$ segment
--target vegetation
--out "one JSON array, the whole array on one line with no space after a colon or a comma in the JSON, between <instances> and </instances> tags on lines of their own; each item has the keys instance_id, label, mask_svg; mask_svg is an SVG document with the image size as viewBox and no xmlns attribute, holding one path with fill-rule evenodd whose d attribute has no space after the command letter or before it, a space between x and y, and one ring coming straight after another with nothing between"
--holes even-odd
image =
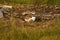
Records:
<instances>
[{"instance_id":1,"label":"vegetation","mask_svg":"<svg viewBox=\"0 0 60 40\"><path fill-rule=\"evenodd\" d=\"M60 5L60 0L1 0L0 3L6 2L12 4L10 3L15 4L56 4Z\"/></svg>"},{"instance_id":2,"label":"vegetation","mask_svg":"<svg viewBox=\"0 0 60 40\"><path fill-rule=\"evenodd\" d=\"M51 21L48 21L48 22L40 22L41 23L31 22L31 23L24 23L24 24L17 22L20 21L16 19L17 20L3 21L3 20L0 20L0 40L60 40L60 22L59 21L60 19L55 19ZM18 25L18 24L20 24ZM39 25L37 26L37 25ZM51 22L52 22L52 23ZM10 24L11 23L11 24ZM48 23L48 24L47 23ZM50 24L49 24L50 23ZM20 26L19 26L20 25Z\"/></svg>"},{"instance_id":3,"label":"vegetation","mask_svg":"<svg viewBox=\"0 0 60 40\"><path fill-rule=\"evenodd\" d=\"M11 18L10 20L6 20L3 18L1 19L0 20L0 40L60 40L60 19L59 18L51 20L39 22L33 22L25 23L27 22L24 23L20 20L19 19L15 19ZM60 0L0 0L0 3L4 4L2 3L7 4L7 3L10 4L44 4L53 5L57 4L60 5Z\"/></svg>"}]
</instances>

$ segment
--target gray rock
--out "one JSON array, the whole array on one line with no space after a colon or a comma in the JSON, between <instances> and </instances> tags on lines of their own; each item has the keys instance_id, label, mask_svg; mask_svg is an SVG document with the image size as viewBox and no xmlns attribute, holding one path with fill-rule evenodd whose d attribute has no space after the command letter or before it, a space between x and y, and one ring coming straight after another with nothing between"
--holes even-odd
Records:
<instances>
[{"instance_id":1,"label":"gray rock","mask_svg":"<svg viewBox=\"0 0 60 40\"><path fill-rule=\"evenodd\" d=\"M3 13L0 11L0 18L4 17L3 16Z\"/></svg>"}]
</instances>

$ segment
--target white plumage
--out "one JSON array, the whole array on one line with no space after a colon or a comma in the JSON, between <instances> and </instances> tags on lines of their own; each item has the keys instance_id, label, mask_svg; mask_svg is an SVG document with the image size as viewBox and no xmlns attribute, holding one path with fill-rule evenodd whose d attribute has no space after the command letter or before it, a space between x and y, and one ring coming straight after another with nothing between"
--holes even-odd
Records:
<instances>
[{"instance_id":1,"label":"white plumage","mask_svg":"<svg viewBox=\"0 0 60 40\"><path fill-rule=\"evenodd\" d=\"M26 19L24 20L28 22L31 21L35 21L36 17L31 16L33 17L32 18Z\"/></svg>"}]
</instances>

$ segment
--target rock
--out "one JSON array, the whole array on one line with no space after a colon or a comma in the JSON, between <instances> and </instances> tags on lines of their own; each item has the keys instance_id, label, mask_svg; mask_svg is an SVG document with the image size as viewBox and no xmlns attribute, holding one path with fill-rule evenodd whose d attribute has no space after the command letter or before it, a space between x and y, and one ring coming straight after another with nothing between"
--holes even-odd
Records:
<instances>
[{"instance_id":1,"label":"rock","mask_svg":"<svg viewBox=\"0 0 60 40\"><path fill-rule=\"evenodd\" d=\"M11 10L12 6L4 5L3 5L3 8L10 8Z\"/></svg>"},{"instance_id":2,"label":"rock","mask_svg":"<svg viewBox=\"0 0 60 40\"><path fill-rule=\"evenodd\" d=\"M3 16L3 13L0 11L0 18L4 17Z\"/></svg>"}]
</instances>

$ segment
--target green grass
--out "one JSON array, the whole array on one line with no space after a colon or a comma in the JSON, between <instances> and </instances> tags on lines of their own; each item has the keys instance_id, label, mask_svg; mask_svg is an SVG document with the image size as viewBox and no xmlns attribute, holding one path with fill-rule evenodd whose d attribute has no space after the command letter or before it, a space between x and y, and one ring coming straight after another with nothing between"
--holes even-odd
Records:
<instances>
[{"instance_id":1,"label":"green grass","mask_svg":"<svg viewBox=\"0 0 60 40\"><path fill-rule=\"evenodd\" d=\"M8 2L6 3L11 4L45 4L52 5L56 5L54 4L60 5L60 0L1 0L0 3Z\"/></svg>"}]
</instances>

